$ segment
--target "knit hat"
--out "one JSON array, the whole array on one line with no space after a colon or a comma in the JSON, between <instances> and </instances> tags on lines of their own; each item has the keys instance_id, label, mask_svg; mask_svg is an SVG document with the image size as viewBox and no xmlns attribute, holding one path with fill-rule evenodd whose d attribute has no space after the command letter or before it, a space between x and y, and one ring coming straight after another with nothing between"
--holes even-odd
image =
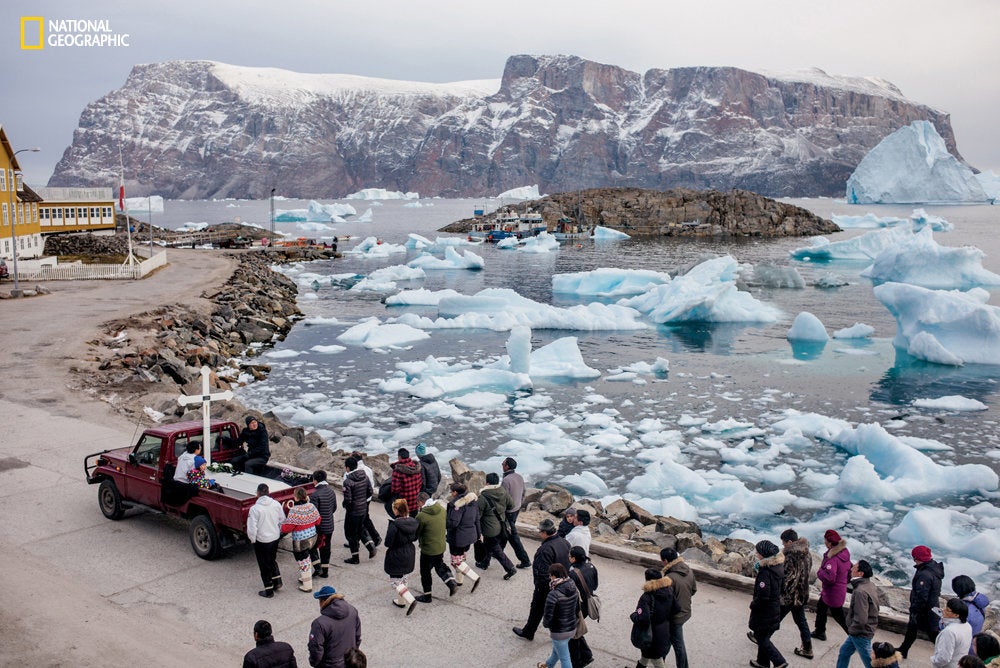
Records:
<instances>
[{"instance_id":1,"label":"knit hat","mask_svg":"<svg viewBox=\"0 0 1000 668\"><path fill-rule=\"evenodd\" d=\"M248 428L249 426L252 421L256 421L257 419L255 416L249 415L245 417L245 423Z\"/></svg>"},{"instance_id":2,"label":"knit hat","mask_svg":"<svg viewBox=\"0 0 1000 668\"><path fill-rule=\"evenodd\" d=\"M768 558L775 556L779 553L779 549L773 542L766 540L762 540L755 545L755 550L761 557Z\"/></svg>"},{"instance_id":3,"label":"knit hat","mask_svg":"<svg viewBox=\"0 0 1000 668\"><path fill-rule=\"evenodd\" d=\"M828 529L824 534L824 539L830 542L835 544L840 543L842 539L839 533L832 529Z\"/></svg>"},{"instance_id":4,"label":"knit hat","mask_svg":"<svg viewBox=\"0 0 1000 668\"><path fill-rule=\"evenodd\" d=\"M207 463L206 459L199 455L194 457L194 467L199 468L203 465Z\"/></svg>"},{"instance_id":5,"label":"knit hat","mask_svg":"<svg viewBox=\"0 0 1000 668\"><path fill-rule=\"evenodd\" d=\"M421 443L416 446L416 454L419 456L425 455L427 451L427 447L425 443Z\"/></svg>"},{"instance_id":6,"label":"knit hat","mask_svg":"<svg viewBox=\"0 0 1000 668\"><path fill-rule=\"evenodd\" d=\"M932 561L932 552L930 548L923 545L918 545L911 551L911 555L915 561L924 562Z\"/></svg>"},{"instance_id":7,"label":"knit hat","mask_svg":"<svg viewBox=\"0 0 1000 668\"><path fill-rule=\"evenodd\" d=\"M325 599L336 594L336 591L334 587L328 585L323 587L318 591L314 593L314 599Z\"/></svg>"}]
</instances>

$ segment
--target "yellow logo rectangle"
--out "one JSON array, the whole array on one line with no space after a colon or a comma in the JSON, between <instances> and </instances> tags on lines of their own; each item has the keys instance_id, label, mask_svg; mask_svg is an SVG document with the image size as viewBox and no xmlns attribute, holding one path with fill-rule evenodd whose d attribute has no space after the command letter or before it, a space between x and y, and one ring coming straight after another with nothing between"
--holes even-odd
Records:
<instances>
[{"instance_id":1,"label":"yellow logo rectangle","mask_svg":"<svg viewBox=\"0 0 1000 668\"><path fill-rule=\"evenodd\" d=\"M44 18L39 16L21 17L20 22L20 46L22 50L39 50L44 48ZM28 44L26 37L34 37L34 27L29 24L37 23L37 43Z\"/></svg>"}]
</instances>

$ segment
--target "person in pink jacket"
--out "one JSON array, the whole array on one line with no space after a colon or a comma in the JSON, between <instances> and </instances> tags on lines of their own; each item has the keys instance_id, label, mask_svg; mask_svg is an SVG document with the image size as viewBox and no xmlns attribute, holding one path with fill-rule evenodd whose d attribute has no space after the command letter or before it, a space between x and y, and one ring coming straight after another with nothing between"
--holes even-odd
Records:
<instances>
[{"instance_id":1,"label":"person in pink jacket","mask_svg":"<svg viewBox=\"0 0 1000 668\"><path fill-rule=\"evenodd\" d=\"M822 641L826 640L826 623L829 614L847 633L847 628L844 607L852 564L850 554L845 542L836 530L830 529L824 533L824 541L827 549L817 574L821 584L821 594L817 609L815 629L811 633L812 638Z\"/></svg>"}]
</instances>

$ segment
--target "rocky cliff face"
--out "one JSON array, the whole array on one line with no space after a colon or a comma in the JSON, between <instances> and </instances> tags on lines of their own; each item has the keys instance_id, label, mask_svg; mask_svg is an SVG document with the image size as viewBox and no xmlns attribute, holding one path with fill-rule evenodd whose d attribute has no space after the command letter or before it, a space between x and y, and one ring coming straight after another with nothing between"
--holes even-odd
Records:
<instances>
[{"instance_id":1,"label":"rocky cliff face","mask_svg":"<svg viewBox=\"0 0 1000 668\"><path fill-rule=\"evenodd\" d=\"M395 82L342 75L313 75L200 61L183 61L135 66L124 86L85 108L73 140L49 181L50 186L104 186L118 181L118 145L123 145L127 191L133 195L155 193L174 198L235 197L264 198L274 186L281 195L313 198L336 197L370 186L445 196L479 196L537 182L544 193L603 186L745 189L772 196L840 195L854 166L886 135L916 119L932 121L951 153L959 157L948 115L906 99L895 87L885 81L829 76L817 70L791 75L770 75L723 67L656 69L641 74L571 56L511 56L500 81L430 84Z\"/></svg>"}]
</instances>

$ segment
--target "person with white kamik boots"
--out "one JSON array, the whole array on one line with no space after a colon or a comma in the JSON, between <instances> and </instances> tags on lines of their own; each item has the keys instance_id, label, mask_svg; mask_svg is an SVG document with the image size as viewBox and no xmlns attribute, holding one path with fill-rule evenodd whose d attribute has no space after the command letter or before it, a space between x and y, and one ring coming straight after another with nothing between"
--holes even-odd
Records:
<instances>
[{"instance_id":1,"label":"person with white kamik boots","mask_svg":"<svg viewBox=\"0 0 1000 668\"><path fill-rule=\"evenodd\" d=\"M384 568L398 596L392 600L396 606L406 608L408 615L412 613L417 602L407 585L407 576L414 571L416 550L414 545L418 534L418 521L409 515L409 508L405 499L396 499L392 505L394 517L390 517L384 543L386 549Z\"/></svg>"},{"instance_id":2,"label":"person with white kamik boots","mask_svg":"<svg viewBox=\"0 0 1000 668\"><path fill-rule=\"evenodd\" d=\"M450 495L447 507L446 534L451 560L451 564L455 571L455 583L462 587L464 580L467 575L472 583L470 593L474 592L481 578L465 561L467 550L482 536L476 494L468 491L466 485L456 482L449 485Z\"/></svg>"},{"instance_id":3,"label":"person with white kamik boots","mask_svg":"<svg viewBox=\"0 0 1000 668\"><path fill-rule=\"evenodd\" d=\"M307 592L312 592L312 579L313 569L311 553L318 540L318 527L321 522L321 517L316 507L309 501L307 493L303 487L297 487L294 492L294 503L289 507L286 519L282 526L282 532L291 532L293 554L299 569L299 590Z\"/></svg>"}]
</instances>

